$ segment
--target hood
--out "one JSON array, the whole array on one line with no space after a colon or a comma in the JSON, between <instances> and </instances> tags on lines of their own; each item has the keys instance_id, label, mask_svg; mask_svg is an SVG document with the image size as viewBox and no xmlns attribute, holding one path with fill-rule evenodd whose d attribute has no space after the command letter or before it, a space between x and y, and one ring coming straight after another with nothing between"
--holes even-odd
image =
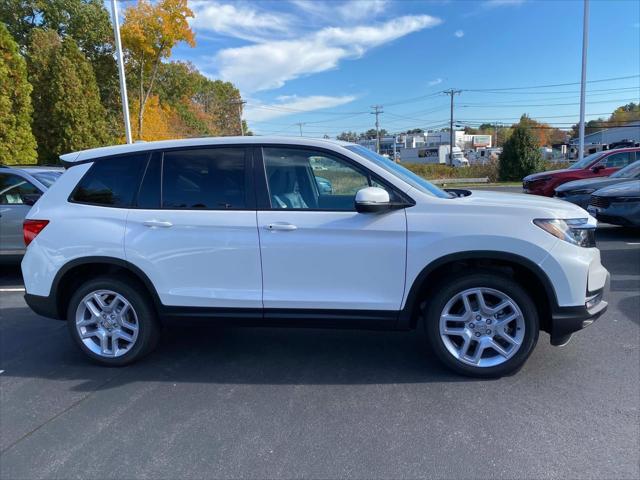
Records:
<instances>
[{"instance_id":1,"label":"hood","mask_svg":"<svg viewBox=\"0 0 640 480\"><path fill-rule=\"evenodd\" d=\"M592 194L600 197L640 197L640 180L632 180L622 183L603 188Z\"/></svg>"},{"instance_id":2,"label":"hood","mask_svg":"<svg viewBox=\"0 0 640 480\"><path fill-rule=\"evenodd\" d=\"M568 172L571 170L569 169L560 169L556 170L552 170L543 172L541 172L529 175L523 178L523 181L533 181L537 180L556 174L561 173Z\"/></svg>"},{"instance_id":3,"label":"hood","mask_svg":"<svg viewBox=\"0 0 640 480\"><path fill-rule=\"evenodd\" d=\"M574 204L557 199L533 195L528 195L516 193L508 193L473 190L471 195L452 200L467 204L481 206L485 208L489 207L496 213L502 210L511 210L510 214L517 212L519 216L533 218L587 218L589 215L585 210Z\"/></svg>"},{"instance_id":4,"label":"hood","mask_svg":"<svg viewBox=\"0 0 640 480\"><path fill-rule=\"evenodd\" d=\"M554 190L557 192L566 192L587 189L587 188L597 190L612 185L629 181L629 179L625 178L595 177L587 179L570 181L559 186Z\"/></svg>"}]
</instances>

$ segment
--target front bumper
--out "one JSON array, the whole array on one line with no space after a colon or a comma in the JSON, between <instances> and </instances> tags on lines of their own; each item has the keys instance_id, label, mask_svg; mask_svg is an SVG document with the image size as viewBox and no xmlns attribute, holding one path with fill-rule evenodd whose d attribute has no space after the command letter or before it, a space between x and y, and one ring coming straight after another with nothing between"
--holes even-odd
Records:
<instances>
[{"instance_id":1,"label":"front bumper","mask_svg":"<svg viewBox=\"0 0 640 480\"><path fill-rule=\"evenodd\" d=\"M590 325L607 311L608 303L603 299L608 296L610 285L610 275L608 272L605 283L603 288L592 292L588 292L587 298L592 300L593 304L589 305L564 307L558 307L552 312L551 321L551 344L556 346L566 344L573 333L585 328Z\"/></svg>"}]
</instances>

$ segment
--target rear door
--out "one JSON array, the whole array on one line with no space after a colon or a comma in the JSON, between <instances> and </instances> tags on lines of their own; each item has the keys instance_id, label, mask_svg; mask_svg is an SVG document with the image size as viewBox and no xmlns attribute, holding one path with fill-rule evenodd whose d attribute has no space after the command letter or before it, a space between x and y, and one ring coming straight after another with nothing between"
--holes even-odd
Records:
<instances>
[{"instance_id":1,"label":"rear door","mask_svg":"<svg viewBox=\"0 0 640 480\"><path fill-rule=\"evenodd\" d=\"M25 249L22 226L25 217L30 210L31 206L25 203L25 198L29 197L34 198L41 194L41 190L27 180L17 175L9 173L0 173L0 254L21 254Z\"/></svg>"},{"instance_id":2,"label":"rear door","mask_svg":"<svg viewBox=\"0 0 640 480\"><path fill-rule=\"evenodd\" d=\"M163 304L169 306L208 307L219 310L221 314L239 309L247 309L257 316L261 316L262 300L262 284L259 245L256 221L255 198L252 181L252 161L250 153L242 146L215 147L180 149L154 153L144 175L134 208L129 211L125 241L126 258L143 270L154 284Z\"/></svg>"},{"instance_id":3,"label":"rear door","mask_svg":"<svg viewBox=\"0 0 640 480\"><path fill-rule=\"evenodd\" d=\"M267 207L258 209L258 218L263 274L265 316L282 314L283 309L296 316L296 311L324 315L343 312L347 315L354 315L359 311L382 312L392 319L400 308L404 289L406 252L406 215L403 209L374 214L356 213L354 203L356 191L367 186L379 186L389 189L375 180L369 172L344 157L319 149L279 146L265 146L262 150L265 169L260 173L267 181ZM392 197L397 193L390 189Z\"/></svg>"}]
</instances>

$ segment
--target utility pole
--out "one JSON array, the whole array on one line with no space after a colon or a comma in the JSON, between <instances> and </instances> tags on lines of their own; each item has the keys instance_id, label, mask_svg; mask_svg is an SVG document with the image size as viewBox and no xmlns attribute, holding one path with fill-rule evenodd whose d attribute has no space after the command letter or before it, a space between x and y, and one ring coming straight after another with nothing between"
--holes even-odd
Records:
<instances>
[{"instance_id":1,"label":"utility pole","mask_svg":"<svg viewBox=\"0 0 640 480\"><path fill-rule=\"evenodd\" d=\"M374 105L373 107L372 105L373 112L370 114L374 114L376 118L375 122L376 134L376 153L380 154L380 144L379 121L379 115L384 112L382 111L383 106L381 105Z\"/></svg>"},{"instance_id":2,"label":"utility pole","mask_svg":"<svg viewBox=\"0 0 640 480\"><path fill-rule=\"evenodd\" d=\"M449 165L452 166L453 164L453 157L454 135L453 125L454 103L454 94L459 94L463 91L461 90L450 89L442 92L450 96L450 144L449 161Z\"/></svg>"},{"instance_id":3,"label":"utility pole","mask_svg":"<svg viewBox=\"0 0 640 480\"><path fill-rule=\"evenodd\" d=\"M585 107L586 85L587 50L588 46L588 34L589 12L589 0L584 0L583 29L582 58L581 84L580 105L579 137L579 150L578 154L579 156L578 160L581 161L584 155L585 119Z\"/></svg>"},{"instance_id":4,"label":"utility pole","mask_svg":"<svg viewBox=\"0 0 640 480\"><path fill-rule=\"evenodd\" d=\"M118 14L116 0L111 0L114 34L116 46L117 62L119 77L121 98L125 131L126 142L131 145L132 139L127 92L126 81L121 42Z\"/></svg>"},{"instance_id":5,"label":"utility pole","mask_svg":"<svg viewBox=\"0 0 640 480\"><path fill-rule=\"evenodd\" d=\"M244 136L245 132L244 131L244 127L242 119L242 111L243 105L247 103L248 102L241 100L243 99L237 99L229 102L230 104L239 106L238 107L238 115L240 127L241 136Z\"/></svg>"},{"instance_id":6,"label":"utility pole","mask_svg":"<svg viewBox=\"0 0 640 480\"><path fill-rule=\"evenodd\" d=\"M295 124L299 126L300 137L304 136L303 135L303 131L302 128L305 123L301 122Z\"/></svg>"}]
</instances>

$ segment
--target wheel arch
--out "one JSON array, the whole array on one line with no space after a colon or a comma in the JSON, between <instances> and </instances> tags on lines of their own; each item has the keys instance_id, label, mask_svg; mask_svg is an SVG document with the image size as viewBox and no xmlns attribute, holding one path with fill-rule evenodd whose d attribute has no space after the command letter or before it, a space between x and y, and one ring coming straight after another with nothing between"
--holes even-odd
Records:
<instances>
[{"instance_id":1,"label":"wheel arch","mask_svg":"<svg viewBox=\"0 0 640 480\"><path fill-rule=\"evenodd\" d=\"M431 290L437 287L438 283L432 281L466 268L478 268L498 270L510 274L521 284L527 287L528 292L532 295L540 316L540 325L543 330L550 331L551 313L557 309L558 304L555 290L551 281L545 272L534 262L522 256L506 252L477 250L452 253L439 258L427 264L416 277L408 291L404 306L400 313L398 325L400 329L416 328L422 298Z\"/></svg>"},{"instance_id":2,"label":"wheel arch","mask_svg":"<svg viewBox=\"0 0 640 480\"><path fill-rule=\"evenodd\" d=\"M149 294L156 312L160 311L162 305L157 292L151 281L143 271L132 263L120 258L103 256L90 256L76 259L70 261L60 268L52 283L50 296L55 299L58 318L65 319L69 302L74 291L85 279L101 275L113 274L125 277L140 285Z\"/></svg>"}]
</instances>

